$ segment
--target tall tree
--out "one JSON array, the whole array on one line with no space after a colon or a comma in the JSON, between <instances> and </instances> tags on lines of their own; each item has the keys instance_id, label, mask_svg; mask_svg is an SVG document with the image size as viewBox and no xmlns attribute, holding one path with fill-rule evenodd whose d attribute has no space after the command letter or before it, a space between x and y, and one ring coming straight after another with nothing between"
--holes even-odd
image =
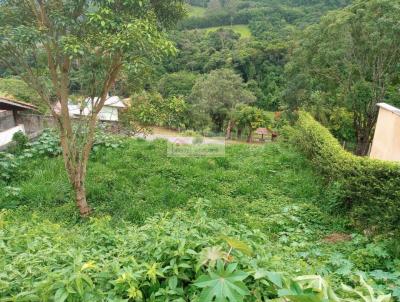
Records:
<instances>
[{"instance_id":1,"label":"tall tree","mask_svg":"<svg viewBox=\"0 0 400 302\"><path fill-rule=\"evenodd\" d=\"M77 205L82 216L88 215L91 211L86 199L85 188L85 180L88 161L94 138L97 117L122 69L127 64L134 64L145 58L155 58L174 51L174 47L166 38L162 29L171 26L184 15L183 0L2 0L0 4L0 62L15 72L39 94L42 103L46 105L56 121L60 132L60 138L65 166L70 182L75 192ZM69 115L68 102L72 80L80 84L79 95L90 98L93 109L87 119L74 123ZM55 101L60 104L58 111L54 105Z\"/></svg>"},{"instance_id":2,"label":"tall tree","mask_svg":"<svg viewBox=\"0 0 400 302\"><path fill-rule=\"evenodd\" d=\"M233 120L234 120L240 136L244 128L248 128L248 133L247 142L252 142L253 133L257 128L264 127L268 127L271 125L271 121L268 116L266 111L263 110L256 107L242 104L237 105L233 114Z\"/></svg>"},{"instance_id":3,"label":"tall tree","mask_svg":"<svg viewBox=\"0 0 400 302\"><path fill-rule=\"evenodd\" d=\"M227 123L226 129L226 133L229 138L232 126L231 116L236 105L241 103L246 104L251 103L255 101L255 97L247 88L241 77L229 69L220 69L213 71L207 75L198 79L192 90L192 93L190 99L194 106L195 110L206 112L211 118L215 126L215 130L220 131L224 131L224 124Z\"/></svg>"},{"instance_id":4,"label":"tall tree","mask_svg":"<svg viewBox=\"0 0 400 302\"><path fill-rule=\"evenodd\" d=\"M315 105L313 100L324 103L324 107L334 108L338 106L344 107L352 113L357 145L356 153L360 155L367 155L377 117L377 103L387 101L392 86L399 85L400 59L400 0L374 0L366 1L358 0L350 7L329 14L322 19L321 23L308 29L293 54L291 61L287 67L290 80L288 87L287 100L293 109L301 106L308 107ZM318 98L312 97L318 94Z\"/></svg>"}]
</instances>

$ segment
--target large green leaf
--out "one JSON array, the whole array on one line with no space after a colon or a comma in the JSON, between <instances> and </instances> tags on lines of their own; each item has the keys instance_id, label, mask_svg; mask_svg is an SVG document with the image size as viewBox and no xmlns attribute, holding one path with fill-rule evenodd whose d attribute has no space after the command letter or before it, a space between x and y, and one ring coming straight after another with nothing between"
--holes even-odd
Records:
<instances>
[{"instance_id":1,"label":"large green leaf","mask_svg":"<svg viewBox=\"0 0 400 302\"><path fill-rule=\"evenodd\" d=\"M245 296L249 294L249 291L242 281L248 277L248 274L240 270L236 270L237 264L230 264L225 268L223 261L218 261L217 265L217 269L215 272L211 272L207 275L200 276L193 285L203 289L199 301L202 302L209 302L213 301L220 302L224 302L228 301L233 302L241 302Z\"/></svg>"},{"instance_id":2,"label":"large green leaf","mask_svg":"<svg viewBox=\"0 0 400 302\"><path fill-rule=\"evenodd\" d=\"M250 256L254 253L253 252L252 248L245 243L237 239L226 236L222 236L221 238L227 242L231 248L235 249L242 252L243 253Z\"/></svg>"}]
</instances>

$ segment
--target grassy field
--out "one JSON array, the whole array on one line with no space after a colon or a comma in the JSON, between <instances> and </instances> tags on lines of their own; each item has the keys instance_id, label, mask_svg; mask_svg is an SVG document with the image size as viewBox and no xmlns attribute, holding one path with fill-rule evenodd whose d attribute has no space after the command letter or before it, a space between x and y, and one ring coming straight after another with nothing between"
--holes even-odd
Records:
<instances>
[{"instance_id":1,"label":"grassy field","mask_svg":"<svg viewBox=\"0 0 400 302\"><path fill-rule=\"evenodd\" d=\"M190 199L204 198L210 201L215 215L228 215L232 221L243 221L241 210L234 205L252 206L265 199L272 201L277 199L290 200L297 203L314 200L319 196L320 186L316 185L312 172L307 166L305 161L297 155L277 145L269 145L265 147L249 145L228 145L225 158L179 158L167 157L167 144L163 140L152 143L139 140L127 141L123 149L111 150L96 153L93 157L88 170L88 197L97 213L104 213L123 218L136 223L142 223L148 217L158 212L185 206ZM62 159L54 159L28 161L20 178L10 185L20 188L20 193L15 199L8 198L3 205L36 207L56 206L56 211L71 216L75 215L71 192L66 178Z\"/></svg>"},{"instance_id":2,"label":"grassy field","mask_svg":"<svg viewBox=\"0 0 400 302\"><path fill-rule=\"evenodd\" d=\"M231 29L240 34L242 38L247 38L251 37L251 32L248 26L246 25L235 25L231 26L227 26L211 27L204 29L208 32L214 31L220 28L222 28Z\"/></svg>"},{"instance_id":3,"label":"grassy field","mask_svg":"<svg viewBox=\"0 0 400 302\"><path fill-rule=\"evenodd\" d=\"M109 215L117 220L123 219L136 224L144 224L147 219L157 214L176 209L186 209L187 205L194 200L202 199L210 206L208 210L211 217L222 218L228 223L241 223L253 229L260 229L269 240L288 240L288 246L297 242L301 246L300 250L304 252L312 246L332 247L322 241L325 236L338 232L349 232L346 228L349 222L344 219L327 214L318 207L318 203L325 198L330 198L319 178L312 171L303 157L280 144L252 145L239 144L227 146L225 158L181 158L167 157L167 143L161 140L152 143L140 140L130 140L120 149L97 152L93 157L89 166L87 184L87 195L96 215ZM73 196L66 178L61 158L32 160L27 162L20 177L9 185L19 188L19 194L0 199L2 208L18 208L18 211L35 211L56 222L63 221L71 224L79 221L73 202Z\"/></svg>"},{"instance_id":4,"label":"grassy field","mask_svg":"<svg viewBox=\"0 0 400 302\"><path fill-rule=\"evenodd\" d=\"M191 17L200 17L204 16L205 12L206 12L206 8L204 8L196 6L187 5L186 8L188 12L188 16Z\"/></svg>"},{"instance_id":5,"label":"grassy field","mask_svg":"<svg viewBox=\"0 0 400 302\"><path fill-rule=\"evenodd\" d=\"M11 293L18 290L15 284L30 290L34 286L25 275L30 270L34 280L42 280L44 276L52 276L49 272L56 263L62 267L56 276L45 279L51 284L64 276L66 268L70 269L69 254L81 265L92 265L90 261L104 265L103 270L115 272L116 256L120 261L132 253L137 261L147 261L143 265L148 268L154 260L158 263L169 263L169 256L165 254L156 257L157 253L170 253L164 246L176 236L191 246L192 250L217 243L222 234L240 238L253 246L256 258L245 258L244 263L248 268L256 264L274 271L282 271L292 275L320 273L333 283L350 282L356 271L388 270L394 265L383 243L377 243L349 228L350 222L343 218L325 212L320 206L333 196L313 171L304 158L284 144L250 145L240 144L227 146L225 158L181 158L167 157L167 145L165 141L150 142L129 139L118 149L103 149L93 155L88 169L87 191L88 199L94 210L94 218L89 222L82 222L75 208L61 158L40 158L27 160L19 173L7 186L19 189L15 194L1 194L0 199L0 208L9 209L0 216L0 224L4 229L5 238L15 238L7 243L7 249L0 250L7 255L6 261L0 264L0 268L10 271L9 275L0 276L0 283ZM96 220L107 216L105 224ZM199 208L207 214L198 217ZM42 291L41 283L37 283L38 291ZM18 274L11 273L10 269L18 270ZM20 252L29 248L29 254ZM3 184L0 189L7 191Z\"/></svg>"}]
</instances>

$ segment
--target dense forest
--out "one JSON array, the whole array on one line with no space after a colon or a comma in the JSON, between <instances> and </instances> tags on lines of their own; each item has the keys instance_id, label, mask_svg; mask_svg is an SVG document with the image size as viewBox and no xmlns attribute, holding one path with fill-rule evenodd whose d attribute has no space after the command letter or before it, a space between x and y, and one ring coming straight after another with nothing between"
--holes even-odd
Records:
<instances>
[{"instance_id":1,"label":"dense forest","mask_svg":"<svg viewBox=\"0 0 400 302\"><path fill-rule=\"evenodd\" d=\"M180 30L171 32L169 37L176 43L178 54L170 57L161 64L145 65L151 75L147 80L141 77L128 82L136 85L124 93L131 94L132 89L140 92L143 88L150 93L159 93L165 98L176 96L184 97L189 113L175 119L178 124L167 125L178 128L210 129L215 132L223 132L227 125L235 122L228 117L236 114L223 112L223 123L217 120L215 111L226 111L226 105L216 109L204 104L198 104L199 100L191 94L195 83L208 76L214 70L229 69L241 77L245 87L256 98L250 104L265 111L284 111L291 115L294 109L304 108L330 129L339 140L358 154L365 155L371 141L377 114L375 104L381 101L397 105L400 100L398 66L394 63L398 57L399 31L389 28L390 22L396 22L396 15L399 10L397 5L388 1L359 2L345 9L352 1L275 1L263 0L257 1L215 0L211 1L188 1L189 16L179 24ZM388 58L381 70L366 70L365 66L379 61L383 57ZM339 61L343 53L353 51L353 43L359 43L355 57ZM355 75L350 81L351 91L343 92L342 78L348 77L350 73ZM381 85L383 78L386 83L380 98L373 96L379 94L373 87ZM375 13L387 14L388 20L375 19L370 16ZM340 19L353 14L353 20L348 20L348 24L339 24ZM261 113L253 112L251 119L257 124ZM330 65L343 66L342 70L330 70ZM238 131L242 133L243 123L237 120ZM215 87L221 86L222 76L214 83ZM383 73L382 79L373 79L374 75ZM273 123L268 119L264 122L273 128ZM337 72L333 75L323 76L325 72ZM235 104L229 104L231 111L235 108ZM387 38L380 41L375 40L383 36ZM353 71L344 70L352 66ZM370 40L366 37L377 37Z\"/></svg>"}]
</instances>

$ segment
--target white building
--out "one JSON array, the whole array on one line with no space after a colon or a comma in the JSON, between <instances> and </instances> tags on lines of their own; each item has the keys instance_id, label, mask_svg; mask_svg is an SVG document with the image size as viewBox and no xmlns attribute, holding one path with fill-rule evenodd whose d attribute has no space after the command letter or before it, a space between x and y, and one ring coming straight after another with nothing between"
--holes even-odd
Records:
<instances>
[{"instance_id":1,"label":"white building","mask_svg":"<svg viewBox=\"0 0 400 302\"><path fill-rule=\"evenodd\" d=\"M376 126L372 145L370 155L371 158L391 161L400 161L400 109L385 103L380 103L376 105L379 107L379 113Z\"/></svg>"},{"instance_id":2,"label":"white building","mask_svg":"<svg viewBox=\"0 0 400 302\"><path fill-rule=\"evenodd\" d=\"M126 108L125 104L122 101L118 96L112 96L108 98L107 98L103 107L99 113L98 118L99 120L106 121L118 121L119 119L119 110ZM92 100L91 98L87 98L84 102L86 105L87 110L86 115L90 112L91 112L92 106L94 106L100 100L97 97Z\"/></svg>"},{"instance_id":3,"label":"white building","mask_svg":"<svg viewBox=\"0 0 400 302\"><path fill-rule=\"evenodd\" d=\"M119 121L119 110L126 108L126 106L118 96L112 96L107 98L103 107L98 115L98 119L102 121ZM100 99L96 96L94 99L90 98L85 99L82 105L73 104L70 100L68 104L69 113L71 117L88 116L91 114L93 106L95 106ZM56 106L56 110L58 111L60 110L60 106L59 102Z\"/></svg>"},{"instance_id":4,"label":"white building","mask_svg":"<svg viewBox=\"0 0 400 302\"><path fill-rule=\"evenodd\" d=\"M26 103L8 98L0 96L0 149L5 148L8 144L12 142L13 135L18 132L25 133L25 125L18 120L19 112L24 111L36 111L37 107L31 104Z\"/></svg>"}]
</instances>

